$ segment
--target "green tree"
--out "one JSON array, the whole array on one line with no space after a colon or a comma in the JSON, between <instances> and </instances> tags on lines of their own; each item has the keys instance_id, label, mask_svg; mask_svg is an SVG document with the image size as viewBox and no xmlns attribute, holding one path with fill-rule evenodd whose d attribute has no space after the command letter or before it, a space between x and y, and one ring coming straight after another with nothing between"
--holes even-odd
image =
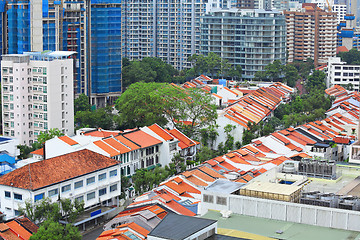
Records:
<instances>
[{"instance_id":1,"label":"green tree","mask_svg":"<svg viewBox=\"0 0 360 240\"><path fill-rule=\"evenodd\" d=\"M84 127L100 128L107 129L114 129L115 127L114 116L111 111L112 110L110 106L109 107L96 109L95 111L78 111L74 117L76 125L81 128Z\"/></svg>"},{"instance_id":2,"label":"green tree","mask_svg":"<svg viewBox=\"0 0 360 240\"><path fill-rule=\"evenodd\" d=\"M242 145L246 145L250 143L252 139L256 138L255 130L256 128L256 124L251 122L248 122L248 128L246 129L244 129L242 139Z\"/></svg>"},{"instance_id":3,"label":"green tree","mask_svg":"<svg viewBox=\"0 0 360 240\"><path fill-rule=\"evenodd\" d=\"M201 163L208 160L212 159L222 154L218 154L218 152L209 148L205 146L204 146L197 152L196 157L196 161L200 163Z\"/></svg>"},{"instance_id":4,"label":"green tree","mask_svg":"<svg viewBox=\"0 0 360 240\"><path fill-rule=\"evenodd\" d=\"M193 67L187 71L186 76L191 77L197 76L203 74L209 75L214 78L217 77L222 77L241 78L242 71L240 67L236 67L229 64L227 60L223 59L218 55L216 53L210 52L207 56L194 54L188 58L188 61L192 63Z\"/></svg>"},{"instance_id":5,"label":"green tree","mask_svg":"<svg viewBox=\"0 0 360 240\"><path fill-rule=\"evenodd\" d=\"M313 59L309 58L306 58L308 59L304 62L305 61L295 61L293 64L297 69L300 76L300 77L304 78L304 79L308 77L312 69L313 71L314 67L314 63Z\"/></svg>"},{"instance_id":6,"label":"green tree","mask_svg":"<svg viewBox=\"0 0 360 240\"><path fill-rule=\"evenodd\" d=\"M326 86L325 82L326 76L326 74L325 73L321 71L315 70L312 75L309 76L306 82L306 88L309 93L312 89L318 89L325 90Z\"/></svg>"},{"instance_id":7,"label":"green tree","mask_svg":"<svg viewBox=\"0 0 360 240\"><path fill-rule=\"evenodd\" d=\"M284 73L285 68L283 64L282 64L280 60L276 60L274 61L266 66L265 65L264 71L259 71L255 73L255 78L256 80L265 81L282 81L282 80Z\"/></svg>"},{"instance_id":8,"label":"green tree","mask_svg":"<svg viewBox=\"0 0 360 240\"><path fill-rule=\"evenodd\" d=\"M127 59L123 59L123 63L126 63L123 66L122 77L123 81L123 85L125 88L136 82L162 82L160 83L168 82L166 83L174 82L174 76L178 75L179 73L174 67L162 61L160 58L146 57L140 61L136 60L134 61L130 61Z\"/></svg>"},{"instance_id":9,"label":"green tree","mask_svg":"<svg viewBox=\"0 0 360 240\"><path fill-rule=\"evenodd\" d=\"M36 223L40 223L45 221L50 220L57 222L62 219L68 222L74 222L78 216L84 209L84 203L77 201L72 202L70 199L60 199L56 202L51 202L50 198L46 198L38 202L33 203L29 200L25 201L25 206L19 209L21 213L29 217L32 221Z\"/></svg>"},{"instance_id":10,"label":"green tree","mask_svg":"<svg viewBox=\"0 0 360 240\"><path fill-rule=\"evenodd\" d=\"M287 85L291 87L295 87L296 83L296 81L300 78L297 68L290 64L288 64L284 66L285 74L284 80L285 80Z\"/></svg>"},{"instance_id":11,"label":"green tree","mask_svg":"<svg viewBox=\"0 0 360 240\"><path fill-rule=\"evenodd\" d=\"M236 127L236 126L229 124L228 124L224 127L224 131L226 135L225 147L226 151L233 150L234 146L234 140L233 131Z\"/></svg>"},{"instance_id":12,"label":"green tree","mask_svg":"<svg viewBox=\"0 0 360 240\"><path fill-rule=\"evenodd\" d=\"M339 52L338 55L341 59L343 61L350 65L360 65L360 52L355 48L353 48L347 52Z\"/></svg>"},{"instance_id":13,"label":"green tree","mask_svg":"<svg viewBox=\"0 0 360 240\"><path fill-rule=\"evenodd\" d=\"M80 94L74 101L74 110L75 114L79 111L90 111L91 109L91 105L90 105L88 96L87 96L84 94Z\"/></svg>"},{"instance_id":14,"label":"green tree","mask_svg":"<svg viewBox=\"0 0 360 240\"><path fill-rule=\"evenodd\" d=\"M47 131L42 132L38 135L37 140L38 142L43 144L44 143L48 140L49 140L57 136L58 137L65 135L59 130L60 129L54 128L52 129L51 129Z\"/></svg>"},{"instance_id":15,"label":"green tree","mask_svg":"<svg viewBox=\"0 0 360 240\"><path fill-rule=\"evenodd\" d=\"M129 178L125 176L121 176L121 193L120 198L125 198L125 192L131 185Z\"/></svg>"},{"instance_id":16,"label":"green tree","mask_svg":"<svg viewBox=\"0 0 360 240\"><path fill-rule=\"evenodd\" d=\"M83 238L82 237L77 227L76 227L71 224L66 224L66 226L63 225L58 222L52 220L48 220L43 223L40 226L36 233L31 236L29 240L80 240Z\"/></svg>"},{"instance_id":17,"label":"green tree","mask_svg":"<svg viewBox=\"0 0 360 240\"><path fill-rule=\"evenodd\" d=\"M170 121L179 129L190 137L199 133L201 129L215 123L217 117L216 110L216 106L212 104L212 100L210 95L198 89L182 89L169 84L157 83L150 83L138 82L130 86L117 100L115 105L119 112L119 125L123 128L130 128L146 126L156 123L162 126L166 125Z\"/></svg>"}]
</instances>

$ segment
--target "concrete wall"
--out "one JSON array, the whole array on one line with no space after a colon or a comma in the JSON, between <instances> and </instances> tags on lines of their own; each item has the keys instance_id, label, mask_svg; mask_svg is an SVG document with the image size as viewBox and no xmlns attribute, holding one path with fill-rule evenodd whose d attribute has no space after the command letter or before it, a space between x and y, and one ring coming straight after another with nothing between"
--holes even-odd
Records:
<instances>
[{"instance_id":1,"label":"concrete wall","mask_svg":"<svg viewBox=\"0 0 360 240\"><path fill-rule=\"evenodd\" d=\"M360 231L360 212L340 209L293 203L271 200L235 195L230 195L218 194L204 191L202 194L214 195L214 203L207 203L203 201L203 196L199 209L199 214L204 215L209 209L216 210L229 210L234 213L271 219L318 226L328 227L347 230ZM226 205L220 205L216 204L216 196L225 197L227 198Z\"/></svg>"}]
</instances>

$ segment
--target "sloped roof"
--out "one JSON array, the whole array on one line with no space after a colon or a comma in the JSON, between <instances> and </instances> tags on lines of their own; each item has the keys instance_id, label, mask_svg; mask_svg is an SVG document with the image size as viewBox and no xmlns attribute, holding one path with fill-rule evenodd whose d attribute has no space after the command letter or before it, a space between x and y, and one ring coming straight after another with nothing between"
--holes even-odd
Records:
<instances>
[{"instance_id":1,"label":"sloped roof","mask_svg":"<svg viewBox=\"0 0 360 240\"><path fill-rule=\"evenodd\" d=\"M65 135L65 136L58 137L59 139L71 146L76 145L79 143L75 141L69 137Z\"/></svg>"},{"instance_id":2,"label":"sloped roof","mask_svg":"<svg viewBox=\"0 0 360 240\"><path fill-rule=\"evenodd\" d=\"M43 157L44 153L44 148L39 148L41 149L38 149L30 153L30 154L37 155L42 155Z\"/></svg>"},{"instance_id":3,"label":"sloped roof","mask_svg":"<svg viewBox=\"0 0 360 240\"><path fill-rule=\"evenodd\" d=\"M33 190L37 189L86 174L110 167L118 164L119 163L115 160L89 150L85 149L45 160L29 164L13 171L0 177L0 185L12 186L18 188Z\"/></svg>"},{"instance_id":4,"label":"sloped roof","mask_svg":"<svg viewBox=\"0 0 360 240\"><path fill-rule=\"evenodd\" d=\"M124 133L123 136L127 138L144 148L152 146L159 144L163 143L162 142L154 137L148 134L143 131L139 130L135 130L135 131Z\"/></svg>"},{"instance_id":5,"label":"sloped roof","mask_svg":"<svg viewBox=\"0 0 360 240\"><path fill-rule=\"evenodd\" d=\"M166 141L174 140L173 139L173 137L162 128L158 125L156 124L154 124L148 127L148 128L154 132L156 134Z\"/></svg>"}]
</instances>

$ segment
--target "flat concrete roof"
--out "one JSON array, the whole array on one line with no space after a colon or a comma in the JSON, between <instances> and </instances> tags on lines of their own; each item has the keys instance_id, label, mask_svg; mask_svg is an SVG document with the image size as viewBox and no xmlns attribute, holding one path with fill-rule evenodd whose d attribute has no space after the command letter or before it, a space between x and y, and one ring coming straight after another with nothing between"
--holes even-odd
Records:
<instances>
[{"instance_id":1,"label":"flat concrete roof","mask_svg":"<svg viewBox=\"0 0 360 240\"><path fill-rule=\"evenodd\" d=\"M240 237L254 239L266 239L273 238L271 239L302 240L320 240L318 239L334 240L345 239L360 240L360 232L350 231L302 224L269 219L233 214L228 218L223 218L220 212L210 210L202 217L219 221L218 222L218 233L225 235L236 237ZM275 233L282 230L282 234Z\"/></svg>"},{"instance_id":2,"label":"flat concrete roof","mask_svg":"<svg viewBox=\"0 0 360 240\"><path fill-rule=\"evenodd\" d=\"M282 184L266 182L255 181L242 188L243 189L245 189L255 191L271 193L278 194L286 195L290 195L299 190L303 187L302 186L298 186L292 185Z\"/></svg>"}]
</instances>

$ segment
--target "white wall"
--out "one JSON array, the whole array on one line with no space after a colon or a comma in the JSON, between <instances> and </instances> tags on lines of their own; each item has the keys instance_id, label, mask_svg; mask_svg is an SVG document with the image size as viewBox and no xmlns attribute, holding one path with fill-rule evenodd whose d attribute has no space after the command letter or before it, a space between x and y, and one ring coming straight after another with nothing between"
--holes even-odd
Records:
<instances>
[{"instance_id":1,"label":"white wall","mask_svg":"<svg viewBox=\"0 0 360 240\"><path fill-rule=\"evenodd\" d=\"M360 212L356 211L347 210L308 205L303 204L286 202L235 195L227 195L214 193L203 191L202 194L214 195L214 202L216 202L216 196L227 197L227 205L220 205L213 203L206 203L202 200L199 207L199 211L200 215L204 215L209 209L216 210L231 210L233 213L284 221L327 227L355 231L360 231Z\"/></svg>"}]
</instances>

